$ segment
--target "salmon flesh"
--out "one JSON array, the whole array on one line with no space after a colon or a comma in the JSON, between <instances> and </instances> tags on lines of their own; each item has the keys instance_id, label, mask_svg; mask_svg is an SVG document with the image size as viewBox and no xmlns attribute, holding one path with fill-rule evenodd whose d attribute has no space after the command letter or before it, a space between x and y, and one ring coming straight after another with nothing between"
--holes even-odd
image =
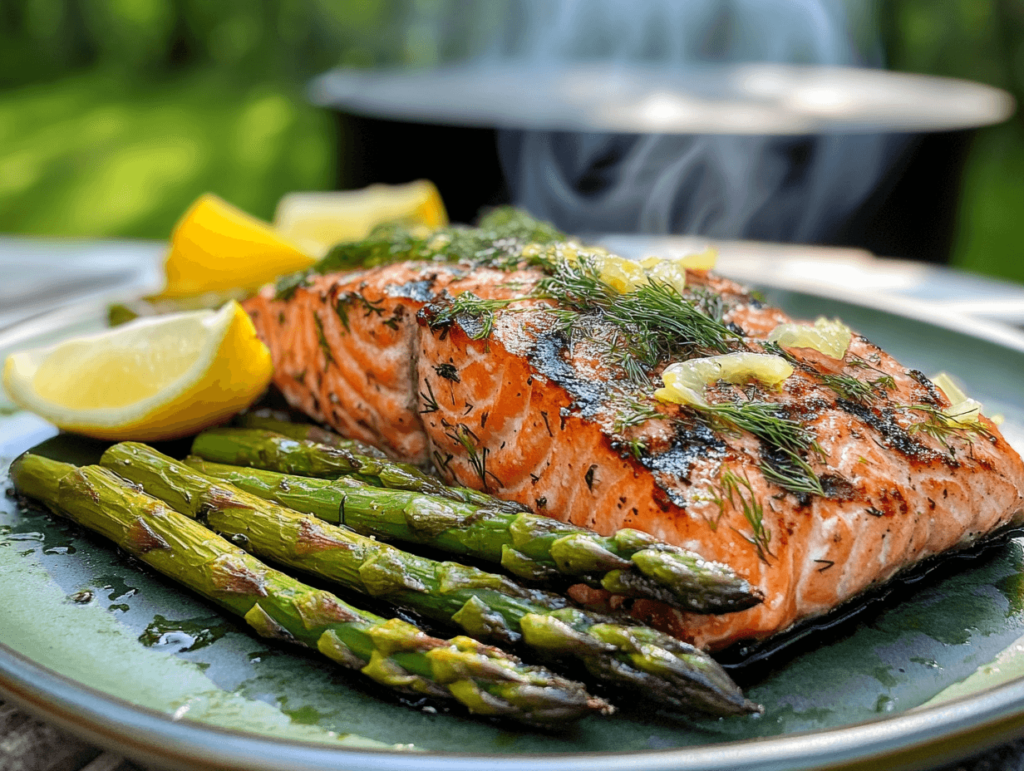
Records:
<instances>
[{"instance_id":1,"label":"salmon flesh","mask_svg":"<svg viewBox=\"0 0 1024 771\"><path fill-rule=\"evenodd\" d=\"M488 491L558 519L608 534L625 527L639 529L729 566L762 592L766 601L745 611L721 615L691 615L648 600L633 603L631 611L646 622L708 649L773 635L802 620L821 615L931 555L963 547L1024 517L1024 464L990 421L982 416L971 430L945 430L940 414L951 402L927 377L906 367L856 333L841 361L806 348L786 349L795 370L778 388L720 382L708 386L705 398L714 405L757 400L799 425L811 440L796 461L763 437L688 407L653 400L666 360L649 371L650 387L637 386L608 355L615 332L597 313L566 317L553 302L534 298L496 304L487 315L447 313L456 297L505 300L528 297L544 276L537 268L506 269L427 261L412 261L311 276L283 293L268 286L245 306L273 356L276 386L293 406L349 437L376 445L394 459L433 466L447 481ZM762 351L768 333L789 316L756 300L746 288L711 273L687 272L687 296L721 321L747 350ZM815 491L780 482L772 469L812 475ZM577 587L577 599L595 602L594 590Z\"/></svg>"}]
</instances>

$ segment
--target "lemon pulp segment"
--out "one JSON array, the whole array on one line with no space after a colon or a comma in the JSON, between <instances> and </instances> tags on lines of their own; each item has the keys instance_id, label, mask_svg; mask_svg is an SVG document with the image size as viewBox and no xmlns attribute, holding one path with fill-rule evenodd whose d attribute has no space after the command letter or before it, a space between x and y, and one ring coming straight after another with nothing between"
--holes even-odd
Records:
<instances>
[{"instance_id":1,"label":"lemon pulp segment","mask_svg":"<svg viewBox=\"0 0 1024 771\"><path fill-rule=\"evenodd\" d=\"M273 369L270 351L258 338L251 320L239 303L232 301L218 311L197 311L139 320L100 334L79 338L52 346L12 354L4 364L3 385L15 402L64 429L103 439L153 441L184 436L226 419L250 405L269 384Z\"/></svg>"},{"instance_id":2,"label":"lemon pulp segment","mask_svg":"<svg viewBox=\"0 0 1024 771\"><path fill-rule=\"evenodd\" d=\"M87 340L72 340L58 346L39 366L32 380L32 386L41 398L60 404L69 409L91 409L107 407L123 407L154 396L164 387L186 373L199 355L208 336L198 319L189 319L170 329L166 325L150 327L145 334L130 334L107 346L97 346Z\"/></svg>"}]
</instances>

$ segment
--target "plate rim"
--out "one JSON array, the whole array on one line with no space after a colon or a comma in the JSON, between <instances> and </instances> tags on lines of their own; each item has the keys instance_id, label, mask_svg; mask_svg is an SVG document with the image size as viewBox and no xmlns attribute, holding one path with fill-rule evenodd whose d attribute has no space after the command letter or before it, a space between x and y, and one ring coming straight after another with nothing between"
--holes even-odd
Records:
<instances>
[{"instance_id":1,"label":"plate rim","mask_svg":"<svg viewBox=\"0 0 1024 771\"><path fill-rule=\"evenodd\" d=\"M475 771L497 767L507 771L631 771L639 759L649 771L768 771L772 769L869 768L884 759L890 768L956 760L1009 740L1024 727L1024 676L932 706L924 706L849 725L765 737L676 748L611 752L584 751L559 753L484 754L339 747L245 732L186 720L108 694L41 665L0 642L0 694L19 707L93 743L128 756L169 768L305 771L328 769L355 771L371 766L379 771ZM978 338L1024 354L1024 334L1000 323L944 312L927 303L893 295L840 291L812 282L758 280L755 284L827 300L836 300ZM58 331L61 325L102 317L102 302L93 297L33 316L0 331L0 350L41 332Z\"/></svg>"},{"instance_id":2,"label":"plate rim","mask_svg":"<svg viewBox=\"0 0 1024 771\"><path fill-rule=\"evenodd\" d=\"M1024 677L942 703L844 726L774 736L667 749L602 752L491 754L345 747L256 734L187 720L175 720L172 715L108 694L41 665L0 642L0 693L23 709L109 750L171 768L265 771L360 770L371 766L380 771L475 771L492 768L519 771L634 771L638 759L648 771L770 771L774 769L871 768L884 759L888 768L899 768L926 759L930 763L956 760L1010 739L1024 726Z\"/></svg>"}]
</instances>

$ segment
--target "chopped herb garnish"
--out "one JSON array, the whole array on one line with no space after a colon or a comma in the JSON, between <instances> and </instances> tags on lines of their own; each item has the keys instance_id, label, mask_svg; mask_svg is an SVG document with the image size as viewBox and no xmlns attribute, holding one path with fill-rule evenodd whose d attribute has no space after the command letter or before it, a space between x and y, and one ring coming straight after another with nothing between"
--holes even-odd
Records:
<instances>
[{"instance_id":1,"label":"chopped herb garnish","mask_svg":"<svg viewBox=\"0 0 1024 771\"><path fill-rule=\"evenodd\" d=\"M334 306L335 312L339 319L346 333L351 333L349 317L347 309L347 305L351 300L349 294L338 298Z\"/></svg>"},{"instance_id":2,"label":"chopped herb garnish","mask_svg":"<svg viewBox=\"0 0 1024 771\"><path fill-rule=\"evenodd\" d=\"M669 417L659 411L652 405L644 403L634 398L624 396L621 400L621 407L617 404L615 419L613 425L613 432L619 434L629 428L642 424L651 419L665 419Z\"/></svg>"},{"instance_id":3,"label":"chopped herb garnish","mask_svg":"<svg viewBox=\"0 0 1024 771\"><path fill-rule=\"evenodd\" d=\"M894 377L890 375L883 375L869 382L874 388L884 390L884 391L893 390L896 388L896 383Z\"/></svg>"},{"instance_id":4,"label":"chopped herb garnish","mask_svg":"<svg viewBox=\"0 0 1024 771\"><path fill-rule=\"evenodd\" d=\"M706 520L714 532L725 513L726 502L736 510L741 512L751 528L750 536L742 533L743 537L755 547L759 559L767 563L769 557L774 556L770 551L771 533L763 524L763 506L758 500L749 478L737 474L727 467L724 467L717 485L709 485L708 489L711 500L718 506L718 517Z\"/></svg>"},{"instance_id":5,"label":"chopped herb garnish","mask_svg":"<svg viewBox=\"0 0 1024 771\"><path fill-rule=\"evenodd\" d=\"M869 381L862 381L852 376L816 373L819 380L833 391L841 398L851 401L869 401L876 396L880 396L879 392L884 392L895 388L895 379L889 375L884 375Z\"/></svg>"},{"instance_id":6,"label":"chopped herb garnish","mask_svg":"<svg viewBox=\"0 0 1024 771\"><path fill-rule=\"evenodd\" d=\"M325 367L335 361L329 344L326 338L323 326L318 314L314 311L313 316L318 344L325 357Z\"/></svg>"},{"instance_id":7,"label":"chopped herb garnish","mask_svg":"<svg viewBox=\"0 0 1024 771\"><path fill-rule=\"evenodd\" d=\"M564 313L573 309L579 314L595 313L600 320L609 323L617 334L609 344L609 353L636 385L650 385L648 372L667 359L680 354L702 351L728 352L741 343L740 335L705 313L670 284L656 280L627 293L620 293L601 280L599 271L593 259L584 253L573 260L554 260L545 266L550 274L539 282L533 296L556 301L566 321L577 321Z\"/></svg>"},{"instance_id":8,"label":"chopped herb garnish","mask_svg":"<svg viewBox=\"0 0 1024 771\"><path fill-rule=\"evenodd\" d=\"M381 266L407 260L424 260L466 263L513 269L523 262L523 249L530 244L545 244L566 240L566 236L549 224L535 219L525 212L509 207L500 207L483 216L476 228L455 226L430 232L400 223L389 223L377 227L364 240L336 245L312 270L322 274L338 271Z\"/></svg>"},{"instance_id":9,"label":"chopped herb garnish","mask_svg":"<svg viewBox=\"0 0 1024 771\"><path fill-rule=\"evenodd\" d=\"M822 373L793 356L775 342L762 343L763 350L767 353L785 358L789 363L802 369L831 390L840 398L855 402L865 402L882 395L878 393L893 390L896 386L894 378L890 375L883 373L873 380L863 381L851 375ZM861 358L852 355L847 365L853 368L870 369L881 372Z\"/></svg>"},{"instance_id":10,"label":"chopped herb garnish","mask_svg":"<svg viewBox=\"0 0 1024 771\"><path fill-rule=\"evenodd\" d=\"M764 443L765 449L761 470L767 480L794 493L824 494L819 480L806 461L802 458L802 454L817 447L815 437L809 429L782 413L782 408L775 404L752 401L716 404L697 408L700 413L710 418L713 428L738 429L752 434Z\"/></svg>"},{"instance_id":11,"label":"chopped herb garnish","mask_svg":"<svg viewBox=\"0 0 1024 771\"><path fill-rule=\"evenodd\" d=\"M630 453L637 460L641 460L648 451L647 445L644 439L640 438L634 438L627 441L626 444L628 446Z\"/></svg>"},{"instance_id":12,"label":"chopped herb garnish","mask_svg":"<svg viewBox=\"0 0 1024 771\"><path fill-rule=\"evenodd\" d=\"M461 382L457 368L452 363L443 363L433 367L434 370L438 375L446 380L457 383Z\"/></svg>"},{"instance_id":13,"label":"chopped herb garnish","mask_svg":"<svg viewBox=\"0 0 1024 771\"><path fill-rule=\"evenodd\" d=\"M310 277L308 272L299 272L280 277L275 284L274 300L289 300L300 287L305 287L310 285Z\"/></svg>"},{"instance_id":14,"label":"chopped herb garnish","mask_svg":"<svg viewBox=\"0 0 1024 771\"><path fill-rule=\"evenodd\" d=\"M468 318L477 319L481 322L472 329L465 329L471 339L482 339L488 337L493 330L494 318L494 311L526 298L498 299L482 299L471 292L464 292L456 297L448 299L443 298L432 307L433 313L429 321L429 327L433 330L449 327L456 320ZM463 323L464 328L471 326Z\"/></svg>"},{"instance_id":15,"label":"chopped herb garnish","mask_svg":"<svg viewBox=\"0 0 1024 771\"><path fill-rule=\"evenodd\" d=\"M852 401L863 401L871 397L873 393L872 387L868 382L862 381L852 376L823 374L819 373L818 377L821 383L833 391L842 398Z\"/></svg>"},{"instance_id":16,"label":"chopped herb garnish","mask_svg":"<svg viewBox=\"0 0 1024 771\"><path fill-rule=\"evenodd\" d=\"M970 442L977 436L991 436L991 430L978 419L960 420L960 416L947 414L941 409L926 404L907 405L906 410L922 413L926 418L922 421L911 425L907 430L907 434L923 433L939 441L947 451L952 454L953 450L948 443L949 439L960 438Z\"/></svg>"},{"instance_id":17,"label":"chopped herb garnish","mask_svg":"<svg viewBox=\"0 0 1024 771\"><path fill-rule=\"evenodd\" d=\"M351 297L360 303L364 311L364 317L368 318L374 315L383 318L384 311L383 300L373 301L361 294L356 294Z\"/></svg>"},{"instance_id":18,"label":"chopped herb garnish","mask_svg":"<svg viewBox=\"0 0 1024 771\"><path fill-rule=\"evenodd\" d=\"M437 412L439 409L439 405L433 392L430 382L424 377L424 383L426 387L426 393L422 391L420 392L420 396L424 404L424 409L420 410L420 414L427 414Z\"/></svg>"},{"instance_id":19,"label":"chopped herb garnish","mask_svg":"<svg viewBox=\"0 0 1024 771\"><path fill-rule=\"evenodd\" d=\"M807 494L821 496L825 495L821 482L808 463L796 453L788 450L783 450L773 454L769 453L762 461L760 468L766 480L796 494Z\"/></svg>"},{"instance_id":20,"label":"chopped herb garnish","mask_svg":"<svg viewBox=\"0 0 1024 771\"><path fill-rule=\"evenodd\" d=\"M433 455L433 462L436 470L440 473L449 473L449 465L454 456L452 453L446 453L443 459L439 451L434 450Z\"/></svg>"},{"instance_id":21,"label":"chopped herb garnish","mask_svg":"<svg viewBox=\"0 0 1024 771\"><path fill-rule=\"evenodd\" d=\"M461 445L466 452L469 463L480 480L485 492L489 490L488 478L492 478L497 483L499 487L503 486L502 481L486 468L489 451L487 447L478 448L479 438L467 425L460 423L456 427L447 426L445 433L447 437Z\"/></svg>"}]
</instances>

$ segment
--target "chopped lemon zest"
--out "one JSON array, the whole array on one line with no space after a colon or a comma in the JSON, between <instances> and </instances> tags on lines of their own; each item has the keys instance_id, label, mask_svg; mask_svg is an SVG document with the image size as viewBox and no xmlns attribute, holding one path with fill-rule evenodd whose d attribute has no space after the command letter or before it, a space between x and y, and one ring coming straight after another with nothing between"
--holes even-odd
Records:
<instances>
[{"instance_id":1,"label":"chopped lemon zest","mask_svg":"<svg viewBox=\"0 0 1024 771\"><path fill-rule=\"evenodd\" d=\"M940 372L930 379L939 388L952 404L942 411L949 423L964 426L968 426L978 423L983 405L979 402L967 396L965 392L955 383L951 376L944 372Z\"/></svg>"},{"instance_id":2,"label":"chopped lemon zest","mask_svg":"<svg viewBox=\"0 0 1024 771\"><path fill-rule=\"evenodd\" d=\"M735 384L741 384L753 379L773 387L783 383L795 370L783 357L767 354L739 352L693 359L669 365L661 375L665 386L655 392L655 397L663 401L694 406L709 406L703 395L705 387L720 380Z\"/></svg>"},{"instance_id":3,"label":"chopped lemon zest","mask_svg":"<svg viewBox=\"0 0 1024 771\"><path fill-rule=\"evenodd\" d=\"M665 260L647 270L647 274L650 279L659 281L673 286L677 291L682 292L686 285L687 278L686 269L676 261Z\"/></svg>"},{"instance_id":4,"label":"chopped lemon zest","mask_svg":"<svg viewBox=\"0 0 1024 771\"><path fill-rule=\"evenodd\" d=\"M818 317L813 326L797 323L786 323L776 326L768 336L768 340L786 348L811 348L835 359L843 359L852 339L852 331L838 319L829 320L824 317Z\"/></svg>"},{"instance_id":5,"label":"chopped lemon zest","mask_svg":"<svg viewBox=\"0 0 1024 771\"><path fill-rule=\"evenodd\" d=\"M631 292L649 283L649 278L647 273L639 263L614 256L610 256L598 259L599 277L601 281L619 293L624 294Z\"/></svg>"}]
</instances>

